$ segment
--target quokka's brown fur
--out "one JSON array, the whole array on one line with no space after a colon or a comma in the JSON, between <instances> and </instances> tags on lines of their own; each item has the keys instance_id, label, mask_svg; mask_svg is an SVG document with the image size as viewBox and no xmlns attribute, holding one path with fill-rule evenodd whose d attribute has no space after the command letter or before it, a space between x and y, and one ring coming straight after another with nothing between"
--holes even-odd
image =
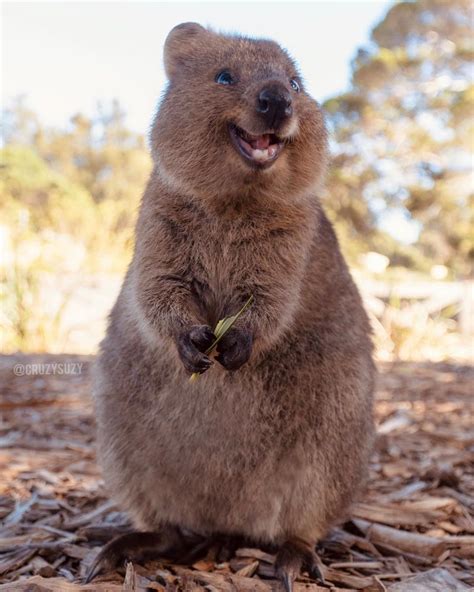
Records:
<instances>
[{"instance_id":1,"label":"quokka's brown fur","mask_svg":"<svg viewBox=\"0 0 474 592\"><path fill-rule=\"evenodd\" d=\"M189 22L172 30L165 47L165 67L170 82L154 122L151 138L154 167L140 207L134 256L113 311L98 361L95 386L100 456L108 488L121 507L129 512L138 528L156 530L172 525L205 535L215 533L240 534L257 543L282 544L293 537L315 543L335 521L342 519L365 477L372 436L373 367L369 323L330 224L317 197L326 162L326 132L322 114L316 102L303 90L295 92L288 82L297 75L290 57L274 42L220 35ZM292 93L293 116L277 131L287 142L278 159L268 168L249 166L230 143L228 125L231 121L254 135L267 131L254 107L256 94L269 81L277 81ZM235 335L251 353L249 360L233 373L217 362L191 384L179 343L194 326L214 326L218 319L236 312L251 293L255 302L239 321ZM216 85L215 74L225 68L237 75L236 85Z\"/></svg>"}]
</instances>

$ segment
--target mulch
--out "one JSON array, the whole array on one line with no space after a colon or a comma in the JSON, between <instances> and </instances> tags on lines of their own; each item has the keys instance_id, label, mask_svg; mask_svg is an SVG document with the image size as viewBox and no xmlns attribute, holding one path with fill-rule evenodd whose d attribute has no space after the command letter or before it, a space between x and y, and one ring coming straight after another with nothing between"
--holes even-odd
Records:
<instances>
[{"instance_id":1,"label":"mulch","mask_svg":"<svg viewBox=\"0 0 474 592\"><path fill-rule=\"evenodd\" d=\"M95 459L93 410L90 398L90 357L68 355L0 356L0 583L0 591L71 592L87 591L110 592L120 591L263 592L282 590L274 575L274 557L257 549L239 549L231 560L219 564L212 552L204 559L186 567L156 560L143 566L130 563L119 572L100 577L87 586L80 582L102 545L130 526L125 515L108 500ZM295 592L322 592L332 590L375 592L444 592L470 590L474 584L474 392L474 368L453 363L405 363L381 364L376 406L378 436L372 460L370 482L364 498L354 506L351 520L334 528L317 547L326 584L315 583L303 574L296 583ZM17 364L83 364L79 374L14 375L13 367Z\"/></svg>"}]
</instances>

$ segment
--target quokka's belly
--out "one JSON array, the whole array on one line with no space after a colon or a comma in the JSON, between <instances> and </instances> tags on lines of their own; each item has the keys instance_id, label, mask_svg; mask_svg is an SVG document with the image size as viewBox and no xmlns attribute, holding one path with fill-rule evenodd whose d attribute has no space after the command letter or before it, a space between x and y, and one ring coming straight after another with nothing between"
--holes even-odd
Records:
<instances>
[{"instance_id":1,"label":"quokka's belly","mask_svg":"<svg viewBox=\"0 0 474 592\"><path fill-rule=\"evenodd\" d=\"M226 455L216 452L205 456L196 448L192 454L183 448L183 458L177 462L174 451L168 456L164 446L160 451L160 460L139 475L139 482L131 475L127 478L125 472L119 491L131 490L128 508L141 527L156 529L164 523L176 524L201 534L224 533L245 535L257 541L275 541L280 539L283 535L294 488L298 485L298 474L286 475L288 467L280 467L276 459L264 459L261 463L257 462L251 471L248 466L239 466L239 460L232 454Z\"/></svg>"},{"instance_id":2,"label":"quokka's belly","mask_svg":"<svg viewBox=\"0 0 474 592\"><path fill-rule=\"evenodd\" d=\"M162 385L155 391L149 382L146 391L135 396L144 398L142 404L136 405L133 426L126 414L108 409L106 413L117 413L114 424L127 438L128 445L124 448L114 434L102 433L103 462L106 478L119 501L131 514L140 527L157 528L164 522L174 523L198 532L226 532L246 535L257 540L273 540L281 535L283 514L290 499L298 471L297 465L283 458L276 433L269 416L255 400L256 396L247 383L245 390L234 385L212 385L200 378L196 384L174 382Z\"/></svg>"}]
</instances>

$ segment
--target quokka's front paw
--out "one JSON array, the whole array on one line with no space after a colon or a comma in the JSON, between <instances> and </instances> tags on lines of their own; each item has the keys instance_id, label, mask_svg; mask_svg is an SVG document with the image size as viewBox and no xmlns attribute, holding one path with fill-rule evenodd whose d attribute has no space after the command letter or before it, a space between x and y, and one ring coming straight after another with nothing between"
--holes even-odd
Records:
<instances>
[{"instance_id":1,"label":"quokka's front paw","mask_svg":"<svg viewBox=\"0 0 474 592\"><path fill-rule=\"evenodd\" d=\"M213 363L205 353L205 352L212 344L215 338L211 328L206 325L195 325L186 330L181 332L178 336L176 342L178 353L185 368L192 373L204 373Z\"/></svg>"},{"instance_id":2,"label":"quokka's front paw","mask_svg":"<svg viewBox=\"0 0 474 592\"><path fill-rule=\"evenodd\" d=\"M253 339L251 333L245 330L234 327L228 331L218 343L216 348L218 353L217 361L228 370L233 371L238 369L249 360L252 351Z\"/></svg>"}]
</instances>

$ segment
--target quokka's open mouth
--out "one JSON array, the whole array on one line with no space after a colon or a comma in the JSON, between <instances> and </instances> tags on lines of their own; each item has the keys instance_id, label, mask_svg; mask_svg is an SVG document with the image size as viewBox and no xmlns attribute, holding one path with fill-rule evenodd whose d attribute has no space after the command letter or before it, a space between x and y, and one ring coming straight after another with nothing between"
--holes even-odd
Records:
<instances>
[{"instance_id":1,"label":"quokka's open mouth","mask_svg":"<svg viewBox=\"0 0 474 592\"><path fill-rule=\"evenodd\" d=\"M266 167L275 162L282 150L285 144L276 134L270 133L259 135L254 135L247 132L243 129L234 124L229 124L229 131L231 140L238 153L242 155L246 161L255 166L260 167Z\"/></svg>"}]
</instances>

